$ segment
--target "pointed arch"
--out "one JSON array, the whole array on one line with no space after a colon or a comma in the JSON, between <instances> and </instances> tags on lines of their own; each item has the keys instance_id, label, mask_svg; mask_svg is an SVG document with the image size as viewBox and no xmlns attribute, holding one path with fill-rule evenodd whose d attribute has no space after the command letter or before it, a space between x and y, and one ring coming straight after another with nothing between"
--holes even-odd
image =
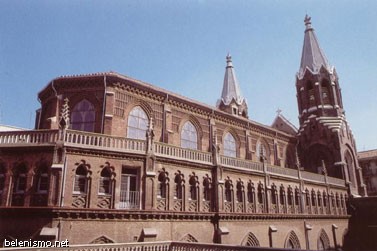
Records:
<instances>
[{"instance_id":1,"label":"pointed arch","mask_svg":"<svg viewBox=\"0 0 377 251\"><path fill-rule=\"evenodd\" d=\"M198 240L192 235L188 233L189 234L184 235L180 240L182 242L198 242Z\"/></svg>"},{"instance_id":2,"label":"pointed arch","mask_svg":"<svg viewBox=\"0 0 377 251\"><path fill-rule=\"evenodd\" d=\"M169 198L169 183L170 179L169 178L169 173L164 169L166 168L162 168L159 172L158 179L157 198L157 206L156 206L158 210L165 210L168 208Z\"/></svg>"},{"instance_id":3,"label":"pointed arch","mask_svg":"<svg viewBox=\"0 0 377 251\"><path fill-rule=\"evenodd\" d=\"M329 81L327 79L323 79L321 82L321 94L322 104L327 105L327 104L331 104L331 100L330 85Z\"/></svg>"},{"instance_id":4,"label":"pointed arch","mask_svg":"<svg viewBox=\"0 0 377 251\"><path fill-rule=\"evenodd\" d=\"M313 84L309 79L306 84L307 90L307 92L308 108L312 107L316 105L315 94L315 92Z\"/></svg>"},{"instance_id":5,"label":"pointed arch","mask_svg":"<svg viewBox=\"0 0 377 251\"><path fill-rule=\"evenodd\" d=\"M49 166L46 161L42 160L41 159L36 165L34 172L33 182L32 187L33 193L31 196L30 205L33 206L47 206L47 202L49 186Z\"/></svg>"},{"instance_id":6,"label":"pointed arch","mask_svg":"<svg viewBox=\"0 0 377 251\"><path fill-rule=\"evenodd\" d=\"M89 181L91 173L90 169L90 165L87 164L85 160L83 160L79 163L76 163L75 176L74 187L73 192L79 194L88 194L89 192L88 190L90 189L89 185Z\"/></svg>"},{"instance_id":7,"label":"pointed arch","mask_svg":"<svg viewBox=\"0 0 377 251\"><path fill-rule=\"evenodd\" d=\"M228 157L237 157L238 149L238 141L234 133L230 131L226 131L224 134L223 139L223 154Z\"/></svg>"},{"instance_id":8,"label":"pointed arch","mask_svg":"<svg viewBox=\"0 0 377 251\"><path fill-rule=\"evenodd\" d=\"M116 243L113 240L108 237L104 235L103 235L99 237L90 242L90 244L101 244L112 243Z\"/></svg>"},{"instance_id":9,"label":"pointed arch","mask_svg":"<svg viewBox=\"0 0 377 251\"><path fill-rule=\"evenodd\" d=\"M346 165L347 173L352 186L355 187L357 187L355 167L357 167L354 156L353 155L351 150L349 149L347 149L344 153L344 158ZM347 148L349 148L348 145Z\"/></svg>"},{"instance_id":10,"label":"pointed arch","mask_svg":"<svg viewBox=\"0 0 377 251\"><path fill-rule=\"evenodd\" d=\"M146 139L146 131L147 131L150 119L145 110L139 105L138 106L134 106L131 110L128 115L127 130L127 138L137 139L144 140Z\"/></svg>"},{"instance_id":11,"label":"pointed arch","mask_svg":"<svg viewBox=\"0 0 377 251\"><path fill-rule=\"evenodd\" d=\"M249 232L244 238L241 244L242 246L259 247L260 247L260 245L259 241L256 237L252 232Z\"/></svg>"},{"instance_id":12,"label":"pointed arch","mask_svg":"<svg viewBox=\"0 0 377 251\"><path fill-rule=\"evenodd\" d=\"M12 180L13 191L12 195L11 206L23 206L24 204L24 199L27 187L28 172L29 172L26 162L18 162L20 163L15 163L15 164L12 170L13 177Z\"/></svg>"},{"instance_id":13,"label":"pointed arch","mask_svg":"<svg viewBox=\"0 0 377 251\"><path fill-rule=\"evenodd\" d=\"M183 148L187 148L197 150L198 148L198 131L196 127L190 120L187 120L183 125L180 132L181 146Z\"/></svg>"},{"instance_id":14,"label":"pointed arch","mask_svg":"<svg viewBox=\"0 0 377 251\"><path fill-rule=\"evenodd\" d=\"M329 250L330 248L330 240L327 234L324 230L325 229L321 229L321 230L318 237L317 244L317 249L320 250Z\"/></svg>"},{"instance_id":15,"label":"pointed arch","mask_svg":"<svg viewBox=\"0 0 377 251\"><path fill-rule=\"evenodd\" d=\"M71 115L71 128L74 130L86 131L90 132L94 132L95 128L95 124L96 114L95 107L92 102L91 102L87 99L85 98L80 101L76 103L72 110Z\"/></svg>"},{"instance_id":16,"label":"pointed arch","mask_svg":"<svg viewBox=\"0 0 377 251\"><path fill-rule=\"evenodd\" d=\"M287 236L284 247L290 249L301 249L301 245L300 244L299 239L294 231L292 230Z\"/></svg>"}]
</instances>

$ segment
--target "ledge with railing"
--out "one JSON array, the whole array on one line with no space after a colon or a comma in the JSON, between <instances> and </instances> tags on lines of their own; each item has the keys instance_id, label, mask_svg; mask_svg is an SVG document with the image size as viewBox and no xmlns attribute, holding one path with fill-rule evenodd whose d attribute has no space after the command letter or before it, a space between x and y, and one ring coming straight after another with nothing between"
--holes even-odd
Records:
<instances>
[{"instance_id":1,"label":"ledge with railing","mask_svg":"<svg viewBox=\"0 0 377 251\"><path fill-rule=\"evenodd\" d=\"M0 147L35 146L53 146L59 140L63 142L65 146L122 152L130 153L145 154L147 149L147 145L146 140L142 140L119 137L102 134L70 130L66 130L63 136L59 130L32 130L28 131L0 132ZM156 156L178 160L182 160L200 164L212 165L214 161L211 152L207 152L178 147L159 142L154 142L153 151ZM243 159L229 157L221 155L220 162L223 166L237 169L250 170L257 173L264 173L264 168L262 163ZM266 172L274 175L296 179L299 179L298 172L296 169L284 168L267 164L266 167ZM301 176L303 180L325 183L325 176L311 172L301 171ZM345 180L332 177L327 177L327 183L338 186L345 186Z\"/></svg>"},{"instance_id":2,"label":"ledge with railing","mask_svg":"<svg viewBox=\"0 0 377 251\"><path fill-rule=\"evenodd\" d=\"M59 137L59 130L31 130L27 131L18 131L0 132L0 146L23 146L44 145L51 145L55 144Z\"/></svg>"}]
</instances>

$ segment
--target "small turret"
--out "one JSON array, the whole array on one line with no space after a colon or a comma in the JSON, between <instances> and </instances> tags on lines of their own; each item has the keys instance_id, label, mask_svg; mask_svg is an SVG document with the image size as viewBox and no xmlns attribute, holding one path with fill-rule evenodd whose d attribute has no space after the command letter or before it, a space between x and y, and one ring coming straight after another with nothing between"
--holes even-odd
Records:
<instances>
[{"instance_id":1,"label":"small turret","mask_svg":"<svg viewBox=\"0 0 377 251\"><path fill-rule=\"evenodd\" d=\"M248 112L247 103L241 92L240 87L238 83L232 62L231 54L228 54L226 58L227 65L226 68L221 99L218 100L217 105L219 109L237 116L241 116L247 118L248 116Z\"/></svg>"}]
</instances>

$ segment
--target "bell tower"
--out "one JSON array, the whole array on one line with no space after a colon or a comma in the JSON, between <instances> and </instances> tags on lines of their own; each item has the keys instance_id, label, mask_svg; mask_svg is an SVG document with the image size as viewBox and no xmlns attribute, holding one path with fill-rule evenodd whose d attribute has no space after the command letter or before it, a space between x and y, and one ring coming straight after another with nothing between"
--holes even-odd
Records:
<instances>
[{"instance_id":1,"label":"bell tower","mask_svg":"<svg viewBox=\"0 0 377 251\"><path fill-rule=\"evenodd\" d=\"M306 15L304 22L306 27L302 52L300 68L296 76L296 86L299 116L300 128L298 134L299 145L298 148L301 164L306 170L318 173L327 172L329 176L345 179L349 188L350 194L354 196L365 195L365 189L360 168L357 159L357 155L355 141L345 116L345 112L343 106L338 76L334 67L330 65L323 51L319 45L317 38L311 23L311 18Z\"/></svg>"},{"instance_id":2,"label":"bell tower","mask_svg":"<svg viewBox=\"0 0 377 251\"><path fill-rule=\"evenodd\" d=\"M234 115L243 117L248 118L248 109L246 100L243 96L241 92L240 88L234 69L232 62L231 54L228 54L226 58L227 65L226 68L222 92L221 99L218 100L217 105L219 109Z\"/></svg>"}]
</instances>

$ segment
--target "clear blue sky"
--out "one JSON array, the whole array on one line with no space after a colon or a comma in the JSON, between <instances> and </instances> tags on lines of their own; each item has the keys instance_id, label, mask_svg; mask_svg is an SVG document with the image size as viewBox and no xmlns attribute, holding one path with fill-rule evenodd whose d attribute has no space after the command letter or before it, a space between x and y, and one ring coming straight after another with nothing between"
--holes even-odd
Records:
<instances>
[{"instance_id":1,"label":"clear blue sky","mask_svg":"<svg viewBox=\"0 0 377 251\"><path fill-rule=\"evenodd\" d=\"M66 1L26 1L0 0L0 124L31 128L34 124L35 110L40 107L36 94L52 79L62 75L114 71L136 78L214 106L221 93L225 65L225 56L229 51L232 55L235 68L243 93L248 101L250 119L267 125L271 124L279 107L292 123L298 126L295 86L295 75L299 67L305 26L303 21L306 13L310 15L320 44L331 64L335 66L339 76L347 118L356 139L359 151L377 148L377 0L359 1L306 1L302 0L290 1L221 1L208 0L176 1Z\"/></svg>"}]
</instances>

